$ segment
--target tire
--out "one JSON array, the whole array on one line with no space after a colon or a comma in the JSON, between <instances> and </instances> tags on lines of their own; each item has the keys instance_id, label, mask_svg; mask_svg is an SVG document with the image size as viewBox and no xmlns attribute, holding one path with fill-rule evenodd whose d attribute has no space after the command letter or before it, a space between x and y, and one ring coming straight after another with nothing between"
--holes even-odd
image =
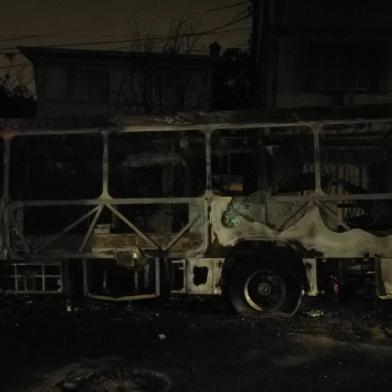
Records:
<instances>
[{"instance_id":1,"label":"tire","mask_svg":"<svg viewBox=\"0 0 392 392\"><path fill-rule=\"evenodd\" d=\"M230 275L228 291L230 300L232 305L237 312L246 317L275 316L279 315L289 317L293 315L298 309L301 301L302 293L302 289L301 280L299 274L287 263L272 261L265 262L243 260L237 262Z\"/></svg>"}]
</instances>

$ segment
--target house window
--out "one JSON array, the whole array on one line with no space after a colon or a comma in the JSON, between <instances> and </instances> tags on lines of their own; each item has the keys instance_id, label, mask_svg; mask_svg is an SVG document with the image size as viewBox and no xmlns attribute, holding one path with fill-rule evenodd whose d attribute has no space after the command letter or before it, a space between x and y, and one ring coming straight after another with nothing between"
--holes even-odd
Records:
<instances>
[{"instance_id":1,"label":"house window","mask_svg":"<svg viewBox=\"0 0 392 392\"><path fill-rule=\"evenodd\" d=\"M92 71L89 75L90 86L89 87L89 101L97 103L103 103L107 102L108 86L108 73L100 71Z\"/></svg>"},{"instance_id":2,"label":"house window","mask_svg":"<svg viewBox=\"0 0 392 392\"><path fill-rule=\"evenodd\" d=\"M59 65L48 64L46 68L45 81L45 98L48 100L64 100L66 97L66 67Z\"/></svg>"},{"instance_id":3,"label":"house window","mask_svg":"<svg viewBox=\"0 0 392 392\"><path fill-rule=\"evenodd\" d=\"M321 46L311 49L308 74L306 82L306 89L311 91L322 92L341 92L364 93L377 92L380 88L379 78L380 76L380 57L378 52L374 49L366 47L342 47Z\"/></svg>"},{"instance_id":4,"label":"house window","mask_svg":"<svg viewBox=\"0 0 392 392\"><path fill-rule=\"evenodd\" d=\"M69 100L81 102L102 103L106 103L108 98L108 73L103 71L95 71L80 69L76 69L70 68L67 73L68 87L67 96Z\"/></svg>"}]
</instances>

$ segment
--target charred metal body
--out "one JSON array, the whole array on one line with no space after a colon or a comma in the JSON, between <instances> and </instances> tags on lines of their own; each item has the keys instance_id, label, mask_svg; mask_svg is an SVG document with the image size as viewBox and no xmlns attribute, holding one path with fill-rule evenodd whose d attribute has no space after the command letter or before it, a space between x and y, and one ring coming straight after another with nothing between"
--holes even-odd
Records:
<instances>
[{"instance_id":1,"label":"charred metal body","mask_svg":"<svg viewBox=\"0 0 392 392\"><path fill-rule=\"evenodd\" d=\"M380 297L392 297L392 119L370 120L278 123L270 122L152 124L120 125L93 129L9 131L1 132L2 179L0 254L1 290L7 293L80 293L90 297L106 300L131 300L158 297L164 289L175 294L220 295L227 292L237 310L245 313L274 312L294 313L303 293L314 295L331 288L337 293L345 284L347 276L371 278Z\"/></svg>"}]
</instances>

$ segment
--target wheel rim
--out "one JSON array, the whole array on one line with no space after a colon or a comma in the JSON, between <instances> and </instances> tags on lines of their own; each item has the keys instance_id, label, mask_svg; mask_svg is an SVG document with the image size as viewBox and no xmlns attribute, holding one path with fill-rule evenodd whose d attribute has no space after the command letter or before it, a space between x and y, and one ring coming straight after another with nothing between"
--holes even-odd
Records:
<instances>
[{"instance_id":1,"label":"wheel rim","mask_svg":"<svg viewBox=\"0 0 392 392\"><path fill-rule=\"evenodd\" d=\"M285 282L280 275L273 271L269 270L259 270L250 275L246 281L244 287L244 297L248 304L255 310L261 312L273 311L279 308L285 301L287 293Z\"/></svg>"}]
</instances>

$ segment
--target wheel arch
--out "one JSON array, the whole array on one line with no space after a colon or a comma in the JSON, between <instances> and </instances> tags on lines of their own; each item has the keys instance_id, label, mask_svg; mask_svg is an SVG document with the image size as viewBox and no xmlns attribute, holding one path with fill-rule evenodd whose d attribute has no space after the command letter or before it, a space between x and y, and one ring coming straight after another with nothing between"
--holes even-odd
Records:
<instances>
[{"instance_id":1,"label":"wheel arch","mask_svg":"<svg viewBox=\"0 0 392 392\"><path fill-rule=\"evenodd\" d=\"M274 262L284 265L286 263L298 274L305 288L308 285L305 267L302 254L285 242L255 241L241 241L228 251L226 257L222 273L222 282L224 287L227 283L230 275L236 266L241 263L253 262L258 259L260 263L269 262L274 258Z\"/></svg>"}]
</instances>

